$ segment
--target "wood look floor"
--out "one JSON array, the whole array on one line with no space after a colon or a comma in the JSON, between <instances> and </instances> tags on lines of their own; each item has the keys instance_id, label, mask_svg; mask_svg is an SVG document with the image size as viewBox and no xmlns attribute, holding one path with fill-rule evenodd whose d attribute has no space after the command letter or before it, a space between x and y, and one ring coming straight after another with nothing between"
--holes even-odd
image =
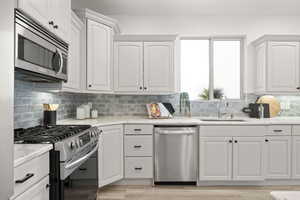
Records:
<instances>
[{"instance_id":1,"label":"wood look floor","mask_svg":"<svg viewBox=\"0 0 300 200\"><path fill-rule=\"evenodd\" d=\"M206 187L184 186L157 186L153 187L149 186L109 186L103 188L98 191L98 200L271 200L270 192L276 190L282 190L295 191L300 190L300 186L266 186L260 187L248 186L232 187L234 186L216 187Z\"/></svg>"}]
</instances>

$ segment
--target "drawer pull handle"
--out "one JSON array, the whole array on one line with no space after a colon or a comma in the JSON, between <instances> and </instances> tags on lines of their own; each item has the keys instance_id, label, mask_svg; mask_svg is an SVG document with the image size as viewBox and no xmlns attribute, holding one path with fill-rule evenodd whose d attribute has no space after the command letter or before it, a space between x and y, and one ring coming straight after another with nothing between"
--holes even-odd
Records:
<instances>
[{"instance_id":1,"label":"drawer pull handle","mask_svg":"<svg viewBox=\"0 0 300 200\"><path fill-rule=\"evenodd\" d=\"M133 169L138 170L139 170L139 171L143 169L142 167L136 167Z\"/></svg>"},{"instance_id":2,"label":"drawer pull handle","mask_svg":"<svg viewBox=\"0 0 300 200\"><path fill-rule=\"evenodd\" d=\"M134 129L134 131L141 131L141 129Z\"/></svg>"},{"instance_id":3,"label":"drawer pull handle","mask_svg":"<svg viewBox=\"0 0 300 200\"><path fill-rule=\"evenodd\" d=\"M26 175L23 179L17 180L14 182L18 184L26 182L28 180L34 176L34 174L33 173L30 173L26 174Z\"/></svg>"},{"instance_id":4,"label":"drawer pull handle","mask_svg":"<svg viewBox=\"0 0 300 200\"><path fill-rule=\"evenodd\" d=\"M79 168L80 171L87 171L87 168Z\"/></svg>"},{"instance_id":5,"label":"drawer pull handle","mask_svg":"<svg viewBox=\"0 0 300 200\"><path fill-rule=\"evenodd\" d=\"M282 132L284 130L275 130L277 129L273 130L273 132Z\"/></svg>"},{"instance_id":6,"label":"drawer pull handle","mask_svg":"<svg viewBox=\"0 0 300 200\"><path fill-rule=\"evenodd\" d=\"M139 145L134 145L134 148L141 148L143 146Z\"/></svg>"}]
</instances>

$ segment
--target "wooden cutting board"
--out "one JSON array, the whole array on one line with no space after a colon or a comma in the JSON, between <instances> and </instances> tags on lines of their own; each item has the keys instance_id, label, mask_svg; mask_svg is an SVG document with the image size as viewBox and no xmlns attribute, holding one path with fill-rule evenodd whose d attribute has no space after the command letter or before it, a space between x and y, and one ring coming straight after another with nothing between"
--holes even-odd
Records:
<instances>
[{"instance_id":1,"label":"wooden cutting board","mask_svg":"<svg viewBox=\"0 0 300 200\"><path fill-rule=\"evenodd\" d=\"M277 114L279 114L281 110L280 103L274 96L269 95L265 95L260 97L259 98L256 103L264 103L269 104L270 116L271 117L275 117L279 115Z\"/></svg>"}]
</instances>

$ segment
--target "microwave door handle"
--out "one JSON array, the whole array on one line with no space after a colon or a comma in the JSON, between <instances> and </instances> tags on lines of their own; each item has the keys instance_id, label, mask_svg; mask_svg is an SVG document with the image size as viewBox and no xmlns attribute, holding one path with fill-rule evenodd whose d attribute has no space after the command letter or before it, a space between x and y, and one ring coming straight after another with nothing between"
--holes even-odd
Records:
<instances>
[{"instance_id":1,"label":"microwave door handle","mask_svg":"<svg viewBox=\"0 0 300 200\"><path fill-rule=\"evenodd\" d=\"M58 72L59 75L62 71L63 65L63 56L61 50L57 49L58 55L59 53L60 61L60 68Z\"/></svg>"}]
</instances>

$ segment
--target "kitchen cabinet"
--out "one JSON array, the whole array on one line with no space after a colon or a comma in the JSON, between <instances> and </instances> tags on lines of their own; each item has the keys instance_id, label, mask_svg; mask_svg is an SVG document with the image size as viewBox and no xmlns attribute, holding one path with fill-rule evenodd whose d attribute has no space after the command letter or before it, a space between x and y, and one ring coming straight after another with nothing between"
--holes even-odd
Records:
<instances>
[{"instance_id":1,"label":"kitchen cabinet","mask_svg":"<svg viewBox=\"0 0 300 200\"><path fill-rule=\"evenodd\" d=\"M82 39L82 45L83 43L81 58L83 61L84 70L81 75L82 80L84 87L82 92L89 93L113 93L113 38L114 34L120 33L120 30L116 20L87 9L79 9L75 11L76 13L84 23L84 29Z\"/></svg>"},{"instance_id":2,"label":"kitchen cabinet","mask_svg":"<svg viewBox=\"0 0 300 200\"><path fill-rule=\"evenodd\" d=\"M200 137L200 144L199 148L200 152L199 151L200 156L199 163L199 176L200 181L209 180L232 180L232 138L230 137Z\"/></svg>"},{"instance_id":3,"label":"kitchen cabinet","mask_svg":"<svg viewBox=\"0 0 300 200\"><path fill-rule=\"evenodd\" d=\"M84 66L82 62L81 56L82 50L81 40L83 28L83 24L79 18L78 18L74 12L72 12L72 16L70 34L69 57L69 61L67 70L68 74L68 79L67 83L63 83L63 87L66 91L70 90L75 92L79 92L82 88L81 78L82 74L82 67Z\"/></svg>"},{"instance_id":4,"label":"kitchen cabinet","mask_svg":"<svg viewBox=\"0 0 300 200\"><path fill-rule=\"evenodd\" d=\"M117 181L123 179L123 173L124 169L123 164L124 156L123 147L123 129L122 125L115 125L112 126L99 127L102 132L99 140L100 144L98 152L98 160L99 182L99 187L101 187Z\"/></svg>"},{"instance_id":5,"label":"kitchen cabinet","mask_svg":"<svg viewBox=\"0 0 300 200\"><path fill-rule=\"evenodd\" d=\"M299 51L300 37L292 36L264 36L254 42L255 49L256 67L256 85L255 87L256 93L292 93L297 92L300 85L299 71L299 61L300 53Z\"/></svg>"},{"instance_id":6,"label":"kitchen cabinet","mask_svg":"<svg viewBox=\"0 0 300 200\"><path fill-rule=\"evenodd\" d=\"M125 154L124 158L125 162L124 164L125 168L125 179L149 179L153 178L153 125L133 124L129 124L124 126L125 130L124 146Z\"/></svg>"},{"instance_id":7,"label":"kitchen cabinet","mask_svg":"<svg viewBox=\"0 0 300 200\"><path fill-rule=\"evenodd\" d=\"M171 42L145 42L144 45L144 91L148 93L163 92L169 92L173 90L174 86L174 60L173 56L174 52L174 44Z\"/></svg>"},{"instance_id":8,"label":"kitchen cabinet","mask_svg":"<svg viewBox=\"0 0 300 200\"><path fill-rule=\"evenodd\" d=\"M47 28L58 36L65 41L69 42L69 31L71 19L71 0L18 0L18 8L25 12L42 25Z\"/></svg>"},{"instance_id":9,"label":"kitchen cabinet","mask_svg":"<svg viewBox=\"0 0 300 200\"><path fill-rule=\"evenodd\" d=\"M87 20L87 80L88 90L107 91L112 91L112 48L112 29L109 27L100 23L96 22L92 20Z\"/></svg>"},{"instance_id":10,"label":"kitchen cabinet","mask_svg":"<svg viewBox=\"0 0 300 200\"><path fill-rule=\"evenodd\" d=\"M292 146L291 141L291 136L269 136L265 138L266 144L266 178L269 179L287 179L291 178L291 150Z\"/></svg>"},{"instance_id":11,"label":"kitchen cabinet","mask_svg":"<svg viewBox=\"0 0 300 200\"><path fill-rule=\"evenodd\" d=\"M49 182L49 176L48 176L44 178L35 185L22 194L13 200L49 200L49 191L50 187Z\"/></svg>"},{"instance_id":12,"label":"kitchen cabinet","mask_svg":"<svg viewBox=\"0 0 300 200\"><path fill-rule=\"evenodd\" d=\"M143 42L116 42L114 45L114 90L118 92L124 92L128 91L135 92L143 91Z\"/></svg>"},{"instance_id":13,"label":"kitchen cabinet","mask_svg":"<svg viewBox=\"0 0 300 200\"><path fill-rule=\"evenodd\" d=\"M175 57L178 56L176 47L178 46L176 36L136 36L127 35L123 36L115 36L114 53L114 89L116 93L139 94L164 94L173 93L179 90L179 65Z\"/></svg>"},{"instance_id":14,"label":"kitchen cabinet","mask_svg":"<svg viewBox=\"0 0 300 200\"><path fill-rule=\"evenodd\" d=\"M227 180L264 180L264 142L265 142L263 137L200 137L200 150L199 177L200 181L211 180L216 180L220 181Z\"/></svg>"},{"instance_id":15,"label":"kitchen cabinet","mask_svg":"<svg viewBox=\"0 0 300 200\"><path fill-rule=\"evenodd\" d=\"M264 180L265 165L264 164L265 160L264 151L264 145L265 141L263 137L234 137L233 140L233 180Z\"/></svg>"},{"instance_id":16,"label":"kitchen cabinet","mask_svg":"<svg viewBox=\"0 0 300 200\"><path fill-rule=\"evenodd\" d=\"M292 139L293 140L292 147L292 178L295 179L300 179L300 136L293 136Z\"/></svg>"}]
</instances>

